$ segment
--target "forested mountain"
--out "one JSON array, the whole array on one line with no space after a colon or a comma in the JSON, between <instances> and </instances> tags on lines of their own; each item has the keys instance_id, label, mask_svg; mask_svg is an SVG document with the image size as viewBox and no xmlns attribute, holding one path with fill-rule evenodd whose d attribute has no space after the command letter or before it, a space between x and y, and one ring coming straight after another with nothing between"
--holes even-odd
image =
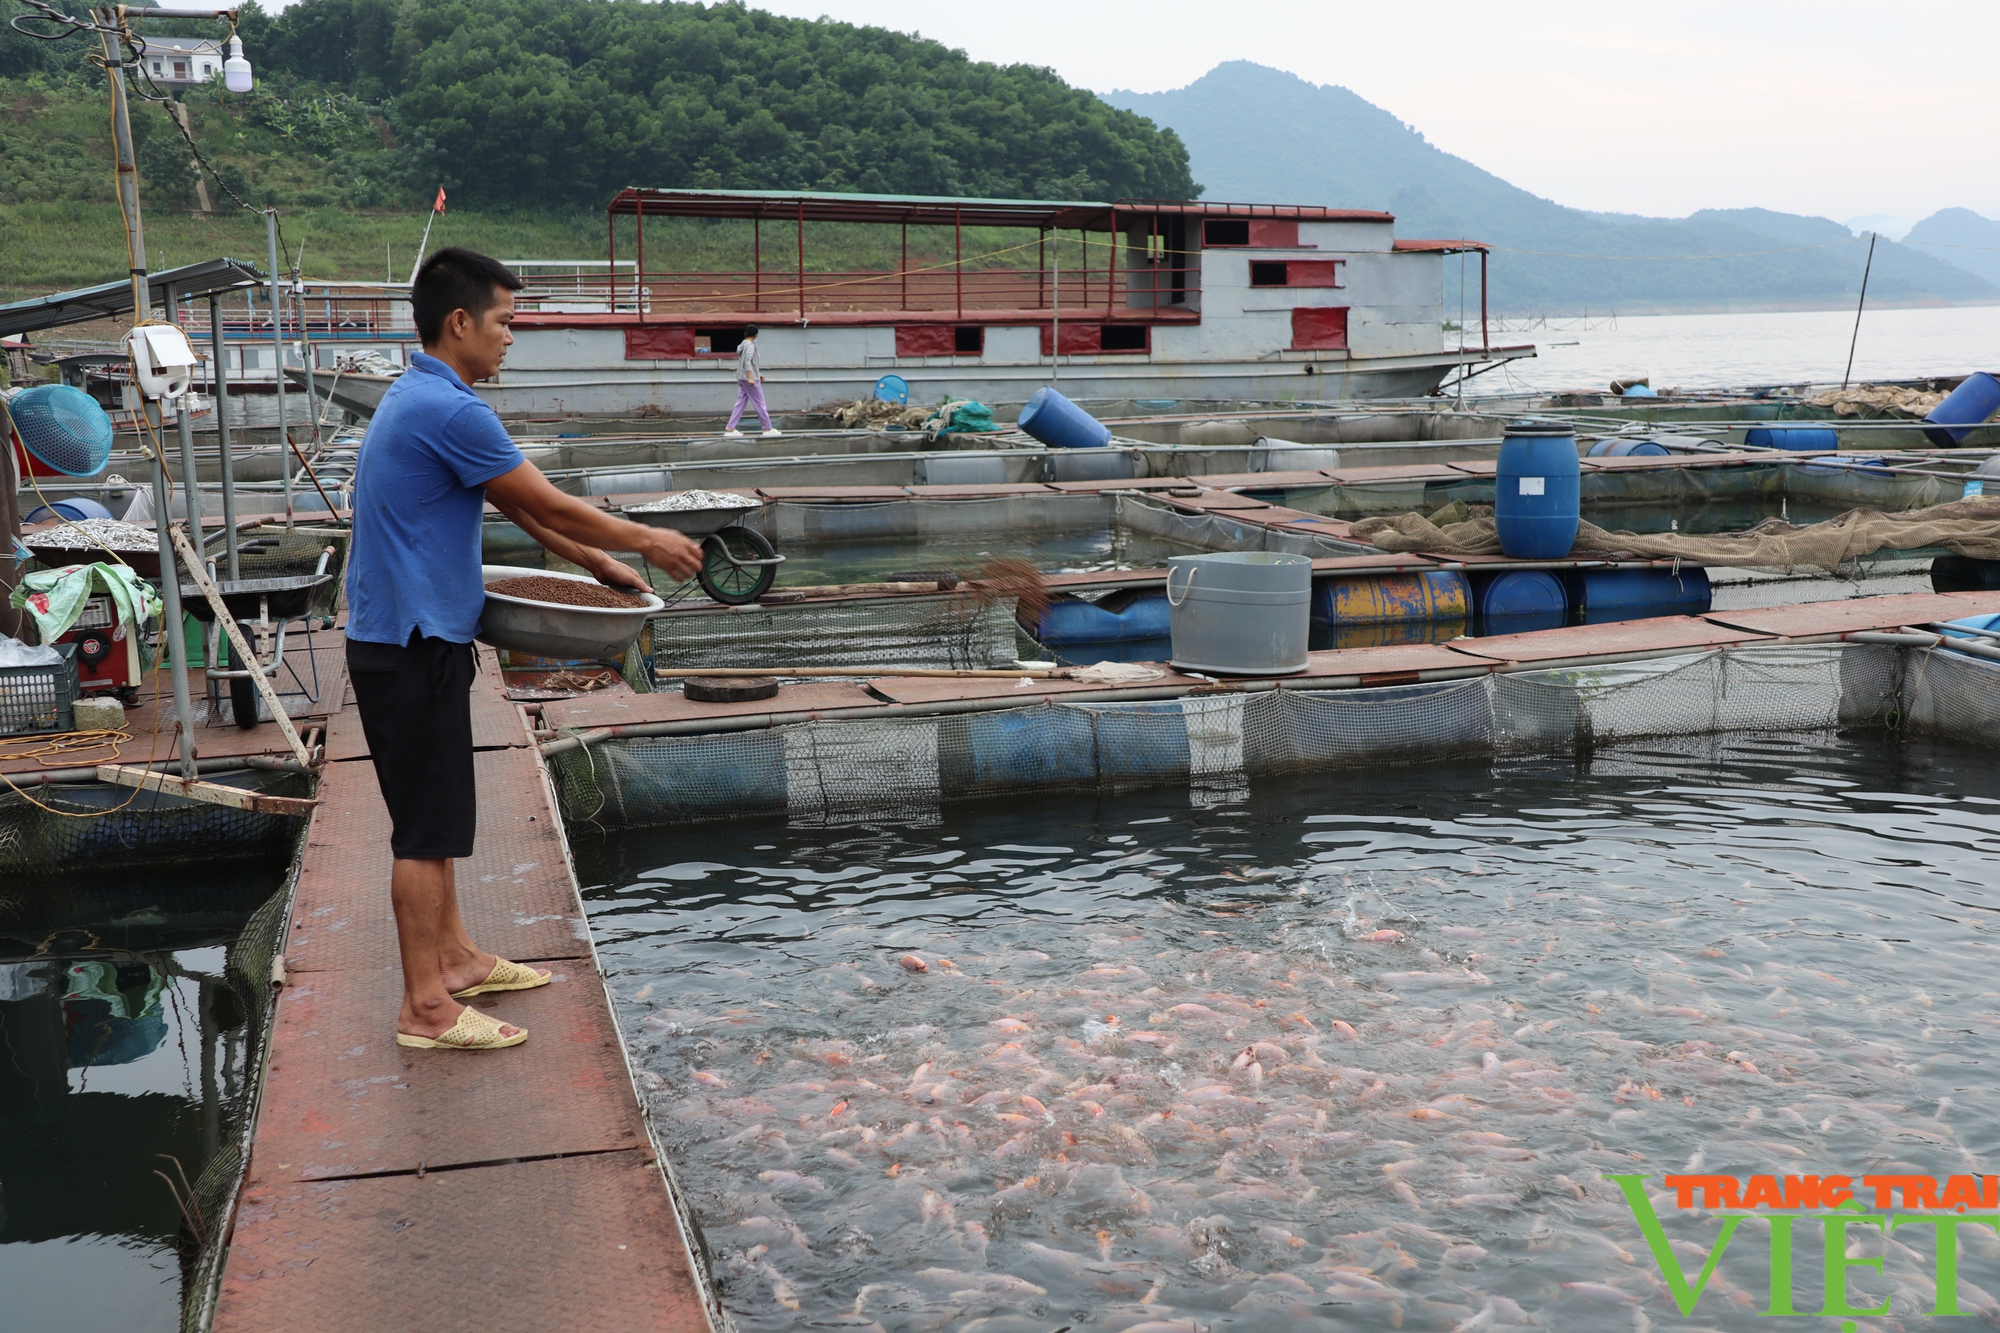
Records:
<instances>
[{"instance_id":1,"label":"forested mountain","mask_svg":"<svg viewBox=\"0 0 2000 1333\"><path fill-rule=\"evenodd\" d=\"M1491 259L1493 298L1500 308L1523 312L1851 304L1862 276L1866 246L1836 222L1757 209L1704 210L1682 220L1584 212L1540 198L1426 142L1419 131L1342 87L1315 85L1285 72L1239 61L1222 64L1185 88L1159 93L1110 92L1105 99L1178 131L1211 198L1387 209L1398 216L1398 235L1480 239L1498 246ZM1870 302L1976 301L2000 298L2000 286L1939 257L1950 253L1881 242L1869 281Z\"/></svg>"},{"instance_id":2,"label":"forested mountain","mask_svg":"<svg viewBox=\"0 0 2000 1333\"><path fill-rule=\"evenodd\" d=\"M1964 208L1946 208L1917 223L1905 237L1905 242L2000 285L2000 222Z\"/></svg>"}]
</instances>

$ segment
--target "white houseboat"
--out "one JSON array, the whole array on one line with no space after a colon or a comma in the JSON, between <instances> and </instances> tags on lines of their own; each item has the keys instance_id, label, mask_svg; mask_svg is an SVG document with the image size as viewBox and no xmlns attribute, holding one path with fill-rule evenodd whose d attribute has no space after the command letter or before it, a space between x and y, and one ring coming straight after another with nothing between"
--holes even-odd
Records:
<instances>
[{"instance_id":1,"label":"white houseboat","mask_svg":"<svg viewBox=\"0 0 2000 1333\"><path fill-rule=\"evenodd\" d=\"M1157 201L1062 202L630 188L609 203L607 277L590 301L583 285L525 300L503 373L483 391L504 415L720 415L734 400L734 353L746 327L757 325L771 408L786 413L870 395L886 374L907 381L911 403L953 398L1018 404L1052 381L1073 399L1278 401L1417 397L1435 391L1448 375L1534 354L1533 346L1490 347L1485 330L1446 325L1445 256L1478 254L1482 312L1486 247L1475 241L1395 239L1392 214L1320 207ZM745 267L695 272L674 262L691 235L686 219L739 224ZM836 236L842 252L888 254L881 268L832 270L813 266L814 231ZM856 225L879 228L872 251ZM698 233L708 251L717 232Z\"/></svg>"}]
</instances>

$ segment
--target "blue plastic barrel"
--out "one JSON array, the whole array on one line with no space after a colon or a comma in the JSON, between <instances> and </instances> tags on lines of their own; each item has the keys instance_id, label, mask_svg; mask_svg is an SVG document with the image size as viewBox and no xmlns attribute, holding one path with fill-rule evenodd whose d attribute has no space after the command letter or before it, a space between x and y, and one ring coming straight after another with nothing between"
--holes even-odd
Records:
<instances>
[{"instance_id":1,"label":"blue plastic barrel","mask_svg":"<svg viewBox=\"0 0 2000 1333\"><path fill-rule=\"evenodd\" d=\"M2000 381L1987 372L1976 372L1969 376L1927 415L1925 420L1935 424L1923 432L1930 442L1941 447L1951 447L1962 443L1972 430L1985 422L2000 410Z\"/></svg>"},{"instance_id":2,"label":"blue plastic barrel","mask_svg":"<svg viewBox=\"0 0 2000 1333\"><path fill-rule=\"evenodd\" d=\"M55 501L38 507L23 517L22 522L26 525L38 524L59 517L75 521L94 518L109 519L114 517L109 509L97 501L79 497Z\"/></svg>"},{"instance_id":3,"label":"blue plastic barrel","mask_svg":"<svg viewBox=\"0 0 2000 1333\"><path fill-rule=\"evenodd\" d=\"M1671 452L1663 446L1651 440L1630 438L1609 438L1600 440L1589 448L1587 457L1664 456Z\"/></svg>"},{"instance_id":4,"label":"blue plastic barrel","mask_svg":"<svg viewBox=\"0 0 2000 1333\"><path fill-rule=\"evenodd\" d=\"M1820 452L1837 451L1839 446L1837 431L1831 428L1778 426L1750 428L1746 433L1745 442L1749 447Z\"/></svg>"},{"instance_id":5,"label":"blue plastic barrel","mask_svg":"<svg viewBox=\"0 0 2000 1333\"><path fill-rule=\"evenodd\" d=\"M1052 448L1075 448L1100 447L1109 444L1111 431L1050 386L1036 392L1019 414L1017 426L1035 439Z\"/></svg>"},{"instance_id":6,"label":"blue plastic barrel","mask_svg":"<svg viewBox=\"0 0 2000 1333\"><path fill-rule=\"evenodd\" d=\"M1505 555L1517 559L1554 559L1569 555L1579 523L1580 468L1573 428L1560 423L1527 421L1507 426L1496 473L1494 515L1498 539Z\"/></svg>"},{"instance_id":7,"label":"blue plastic barrel","mask_svg":"<svg viewBox=\"0 0 2000 1333\"><path fill-rule=\"evenodd\" d=\"M1650 569L1585 571L1576 575L1576 602L1584 623L1593 624L1671 615L1700 615L1710 610L1713 595L1705 568L1683 566L1680 570Z\"/></svg>"},{"instance_id":8,"label":"blue plastic barrel","mask_svg":"<svg viewBox=\"0 0 2000 1333\"><path fill-rule=\"evenodd\" d=\"M1033 633L1035 638L1046 647L1170 638L1170 611L1165 594L1145 594L1124 601L1115 594L1099 603L1064 598L1050 601Z\"/></svg>"},{"instance_id":9,"label":"blue plastic barrel","mask_svg":"<svg viewBox=\"0 0 2000 1333\"><path fill-rule=\"evenodd\" d=\"M1545 571L1511 571L1493 577L1486 585L1479 599L1481 617L1554 614L1558 625L1568 609L1568 597L1560 579Z\"/></svg>"}]
</instances>

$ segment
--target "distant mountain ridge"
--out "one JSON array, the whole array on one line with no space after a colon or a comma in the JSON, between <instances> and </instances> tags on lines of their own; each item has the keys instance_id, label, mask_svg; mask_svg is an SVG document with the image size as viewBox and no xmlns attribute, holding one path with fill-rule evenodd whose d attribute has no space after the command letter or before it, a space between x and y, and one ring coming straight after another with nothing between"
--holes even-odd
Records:
<instances>
[{"instance_id":1,"label":"distant mountain ridge","mask_svg":"<svg viewBox=\"0 0 2000 1333\"><path fill-rule=\"evenodd\" d=\"M1519 313L1811 307L1851 304L1861 282L1866 246L1836 221L1759 209L1703 210L1681 220L1586 212L1545 200L1427 142L1421 132L1342 87L1321 85L1247 61L1224 62L1187 87L1160 93L1114 91L1101 96L1113 106L1137 112L1180 135L1207 198L1384 209L1397 215L1398 236L1478 239L1493 245L1491 289L1494 309ZM1945 255L1883 240L1877 247L1868 287L1871 305L2000 301L2000 264L1991 274Z\"/></svg>"},{"instance_id":2,"label":"distant mountain ridge","mask_svg":"<svg viewBox=\"0 0 2000 1333\"><path fill-rule=\"evenodd\" d=\"M1995 283L2000 283L2000 223L1965 208L1946 208L1915 224L1905 238L1905 242L1914 246L1937 246L1927 252Z\"/></svg>"}]
</instances>

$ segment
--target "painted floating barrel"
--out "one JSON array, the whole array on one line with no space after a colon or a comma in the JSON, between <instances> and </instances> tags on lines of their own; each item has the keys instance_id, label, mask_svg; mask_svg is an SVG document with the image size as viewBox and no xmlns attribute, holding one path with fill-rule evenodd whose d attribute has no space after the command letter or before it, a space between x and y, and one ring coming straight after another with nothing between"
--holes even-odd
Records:
<instances>
[{"instance_id":1,"label":"painted floating barrel","mask_svg":"<svg viewBox=\"0 0 2000 1333\"><path fill-rule=\"evenodd\" d=\"M1304 555L1257 552L1217 552L1169 557L1167 586L1173 666L1181 669L1228 675L1284 675L1304 670L1308 663L1313 562Z\"/></svg>"},{"instance_id":2,"label":"painted floating barrel","mask_svg":"<svg viewBox=\"0 0 2000 1333\"><path fill-rule=\"evenodd\" d=\"M1712 591L1706 569L1685 566L1677 572L1661 569L1587 571L1576 575L1576 603L1585 624L1596 624L1671 615L1701 615L1711 609Z\"/></svg>"},{"instance_id":3,"label":"painted floating barrel","mask_svg":"<svg viewBox=\"0 0 2000 1333\"><path fill-rule=\"evenodd\" d=\"M1951 447L1963 443L1966 436L2000 410L2000 381L1987 372L1976 372L1969 376L1927 415L1925 420L1934 424L1923 431L1927 439L1939 447Z\"/></svg>"},{"instance_id":4,"label":"painted floating barrel","mask_svg":"<svg viewBox=\"0 0 2000 1333\"><path fill-rule=\"evenodd\" d=\"M1050 386L1036 391L1017 418L1018 428L1050 448L1074 448L1099 447L1109 444L1111 431Z\"/></svg>"},{"instance_id":5,"label":"painted floating barrel","mask_svg":"<svg viewBox=\"0 0 2000 1333\"><path fill-rule=\"evenodd\" d=\"M1312 619L1335 626L1391 624L1422 624L1465 619L1469 606L1469 590L1465 577L1457 571L1434 570L1415 573L1329 579L1314 585Z\"/></svg>"},{"instance_id":6,"label":"painted floating barrel","mask_svg":"<svg viewBox=\"0 0 2000 1333\"><path fill-rule=\"evenodd\" d=\"M38 524L59 517L74 521L89 519L110 519L114 517L108 508L96 500L84 497L76 497L55 501L39 506L24 517L21 522L28 525Z\"/></svg>"},{"instance_id":7,"label":"painted floating barrel","mask_svg":"<svg viewBox=\"0 0 2000 1333\"><path fill-rule=\"evenodd\" d=\"M1487 635L1517 633L1556 628L1567 623L1569 601L1567 591L1559 578L1545 571L1510 571L1493 577L1487 581L1478 601L1482 633Z\"/></svg>"},{"instance_id":8,"label":"painted floating barrel","mask_svg":"<svg viewBox=\"0 0 2000 1333\"><path fill-rule=\"evenodd\" d=\"M1746 433L1745 442L1749 447L1818 452L1838 451L1838 434L1833 428L1813 427L1776 426L1751 428Z\"/></svg>"},{"instance_id":9,"label":"painted floating barrel","mask_svg":"<svg viewBox=\"0 0 2000 1333\"><path fill-rule=\"evenodd\" d=\"M1579 521L1580 469L1573 429L1561 423L1524 421L1506 427L1496 475L1494 516L1498 539L1505 554L1513 559L1556 559L1570 554Z\"/></svg>"},{"instance_id":10,"label":"painted floating barrel","mask_svg":"<svg viewBox=\"0 0 2000 1333\"><path fill-rule=\"evenodd\" d=\"M1073 598L1052 599L1031 633L1044 646L1055 647L1162 639L1170 635L1170 617L1167 597L1157 594L1114 593L1095 603Z\"/></svg>"},{"instance_id":11,"label":"painted floating barrel","mask_svg":"<svg viewBox=\"0 0 2000 1333\"><path fill-rule=\"evenodd\" d=\"M1670 454L1668 449L1654 441L1641 438L1606 438L1592 445L1588 451L1587 457L1664 456Z\"/></svg>"}]
</instances>

